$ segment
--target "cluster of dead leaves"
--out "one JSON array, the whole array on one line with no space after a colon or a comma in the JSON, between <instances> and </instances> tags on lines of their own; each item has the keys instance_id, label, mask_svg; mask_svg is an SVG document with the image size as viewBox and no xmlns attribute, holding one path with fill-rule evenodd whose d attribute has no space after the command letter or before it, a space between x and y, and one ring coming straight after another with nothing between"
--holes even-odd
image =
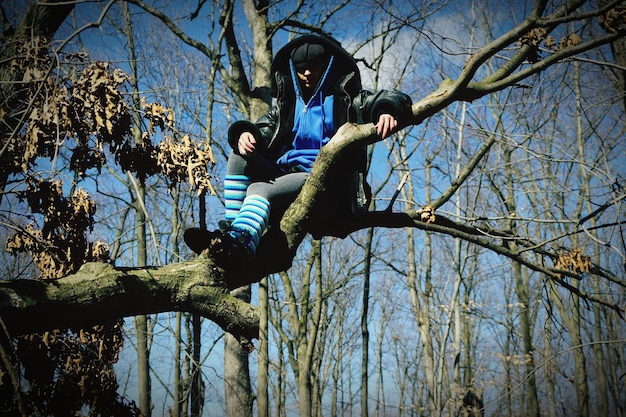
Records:
<instances>
[{"instance_id":1,"label":"cluster of dead leaves","mask_svg":"<svg viewBox=\"0 0 626 417\"><path fill-rule=\"evenodd\" d=\"M59 115L55 103L54 95L55 85L51 76L51 62L48 39L44 37L39 36L30 38L17 38L4 46L8 52L12 50L11 59L9 64L10 78L19 81L4 89L3 94L8 94L5 101L0 109L0 119L5 127L9 128L7 138L3 138L3 144L5 155L13 155L14 159L1 168L10 172L26 171L38 154L48 156L54 154L54 133L59 132L55 126L54 132L46 132L46 125L51 120L59 120ZM10 120L22 119L26 118L26 127L25 131L13 125Z\"/></svg>"},{"instance_id":2,"label":"cluster of dead leaves","mask_svg":"<svg viewBox=\"0 0 626 417\"><path fill-rule=\"evenodd\" d=\"M520 38L519 43L522 45L530 46L530 49L527 54L526 58L532 63L538 62L541 59L539 49L542 42L544 43L545 48L551 51L556 51L575 46L581 43L582 39L578 34L574 33L563 36L557 44L555 38L547 34L547 30L544 28L534 28Z\"/></svg>"},{"instance_id":3,"label":"cluster of dead leaves","mask_svg":"<svg viewBox=\"0 0 626 417\"><path fill-rule=\"evenodd\" d=\"M158 103L147 103L144 96L141 99L141 104L144 116L149 122L149 132L152 136L156 133L154 127L157 126L163 131L168 130L172 130L174 127L174 121L173 110L165 107Z\"/></svg>"},{"instance_id":4,"label":"cluster of dead leaves","mask_svg":"<svg viewBox=\"0 0 626 417\"><path fill-rule=\"evenodd\" d=\"M80 77L73 81L71 95L70 108L67 115L70 119L79 143L87 145L89 136L95 135L96 143L100 147L104 144L108 144L113 151L121 145L129 131L131 119L129 107L124 98L124 94L119 87L128 80L128 76L120 69L111 69L109 64L104 62L95 62L86 67Z\"/></svg>"},{"instance_id":5,"label":"cluster of dead leaves","mask_svg":"<svg viewBox=\"0 0 626 417\"><path fill-rule=\"evenodd\" d=\"M144 183L147 178L159 173L156 157L156 150L149 136L144 135L142 142L133 144L127 140L115 153L115 160L122 170L134 173L142 184Z\"/></svg>"},{"instance_id":6,"label":"cluster of dead leaves","mask_svg":"<svg viewBox=\"0 0 626 417\"><path fill-rule=\"evenodd\" d=\"M603 16L599 17L599 23L602 28L608 32L613 33L622 30L626 27L626 5L620 5L610 10Z\"/></svg>"},{"instance_id":7,"label":"cluster of dead leaves","mask_svg":"<svg viewBox=\"0 0 626 417\"><path fill-rule=\"evenodd\" d=\"M564 36L557 42L555 38L547 34L546 28L534 28L519 39L521 45L531 46L526 58L532 63L538 62L541 58L539 52L539 48L542 42L548 51L556 51L572 47L578 45L582 42L582 38L576 33L568 34ZM606 31L612 33L622 30L626 27L626 6L621 5L609 10L603 15L598 18L598 24Z\"/></svg>"},{"instance_id":8,"label":"cluster of dead leaves","mask_svg":"<svg viewBox=\"0 0 626 417\"><path fill-rule=\"evenodd\" d=\"M436 221L436 217L435 210L430 206L423 206L418 212L420 219L420 221L427 223L433 223Z\"/></svg>"},{"instance_id":9,"label":"cluster of dead leaves","mask_svg":"<svg viewBox=\"0 0 626 417\"><path fill-rule=\"evenodd\" d=\"M89 329L71 330L55 330L25 336L18 338L16 350L23 364L23 375L31 383L24 399L35 404L48 404L52 415L59 408L64 412L74 411L78 416L86 404L94 411L102 411L92 415L117 415L115 410L119 401L117 393L118 384L113 367L123 346L123 338L122 321L116 323L95 326ZM135 409L135 415L139 415L137 408L127 408L124 414L129 415Z\"/></svg>"},{"instance_id":10,"label":"cluster of dead leaves","mask_svg":"<svg viewBox=\"0 0 626 417\"><path fill-rule=\"evenodd\" d=\"M122 71L118 69L111 69L108 63L97 62L89 65L82 71L81 76L72 81L72 86L65 104L62 97L58 101L64 108L62 113L64 117L59 123L66 123L64 131L67 137L73 137L77 143L70 160L70 168L82 176L90 169L95 168L99 171L106 163L105 147L115 154L128 143L131 123L131 116L130 109L124 98L124 94L120 87L128 80L128 76Z\"/></svg>"},{"instance_id":11,"label":"cluster of dead leaves","mask_svg":"<svg viewBox=\"0 0 626 417\"><path fill-rule=\"evenodd\" d=\"M22 192L20 197L28 203L31 212L43 215L44 223L41 229L31 223L7 239L7 252L12 253L25 252L30 254L44 279L57 278L75 272L84 262L95 261L105 262L109 260L107 245L100 241L93 243L87 241L86 232L92 228L96 209L95 204L84 190L78 189L68 198L63 195L62 182L58 180L53 182L31 178L26 190Z\"/></svg>"},{"instance_id":12,"label":"cluster of dead leaves","mask_svg":"<svg viewBox=\"0 0 626 417\"><path fill-rule=\"evenodd\" d=\"M118 360L120 350L123 346L122 322L118 322L111 325L107 325L99 324L88 329L68 330L66 331L57 329L48 331L38 334L32 334L21 337L22 339L49 348L60 341L63 343L78 343L89 345L96 359L112 363ZM65 365L67 369L75 368L77 363L68 356Z\"/></svg>"},{"instance_id":13,"label":"cluster of dead leaves","mask_svg":"<svg viewBox=\"0 0 626 417\"><path fill-rule=\"evenodd\" d=\"M583 253L582 249L578 248L570 250L563 249L558 252L558 256L555 262L555 268L561 270L569 271L575 274L590 272L592 265L591 258Z\"/></svg>"},{"instance_id":14,"label":"cluster of dead leaves","mask_svg":"<svg viewBox=\"0 0 626 417\"><path fill-rule=\"evenodd\" d=\"M162 175L168 178L171 188L174 184L188 182L192 188L197 190L198 195L205 193L216 194L208 168L214 166L215 162L211 149L203 146L191 140L187 134L180 141L173 141L167 138L158 144L156 155L157 164Z\"/></svg>"},{"instance_id":15,"label":"cluster of dead leaves","mask_svg":"<svg viewBox=\"0 0 626 417\"><path fill-rule=\"evenodd\" d=\"M22 157L20 164L23 172L27 172L38 157L52 157L60 152L58 147L68 139L72 139L77 143L71 154L69 168L83 177L90 168L99 170L107 163L106 148L123 171L134 172L142 183L150 176L162 174L168 179L171 185L187 181L198 193L213 192L210 170L214 163L212 152L191 140L187 134L177 141L166 136L158 146L154 146L152 138L156 133L155 128L171 132L174 128L173 111L157 103L147 103L142 98L142 113L149 125L149 132L144 132L140 143L134 143L130 134L131 114L120 87L129 77L119 69L111 69L108 63L97 62L89 65L77 76L72 79L69 86L49 80L46 84L46 94L40 96L30 111L22 141L22 150L14 153Z\"/></svg>"},{"instance_id":16,"label":"cluster of dead leaves","mask_svg":"<svg viewBox=\"0 0 626 417\"><path fill-rule=\"evenodd\" d=\"M147 103L143 98L141 112L149 125L140 142L135 143L131 131L132 110L126 99L129 95L122 90L129 78L124 72L103 62L81 63L77 66L82 70L69 70L64 78L58 71L52 78L47 40L32 39L20 46L19 58L12 62L11 68L23 74L24 84L33 84L29 89L27 118L20 135L14 136L7 145L8 154L15 155L15 166L30 179L20 198L28 203L32 213L44 215L43 225L40 230L32 223L7 240L8 251L30 253L45 278L59 277L75 271L83 262L107 258L107 250L101 242L87 243L86 232L93 227L95 205L85 191L78 189L69 197L64 197L61 181L41 181L33 179L29 173L39 157L55 158L71 144L69 168L83 178L90 169L100 169L112 158L123 171L133 172L142 183L150 176L162 175L167 179L169 187L186 182L199 193L215 193L210 172L214 164L212 152L188 136L176 134L173 111L157 103ZM157 127L162 131L161 140L156 146L153 142Z\"/></svg>"},{"instance_id":17,"label":"cluster of dead leaves","mask_svg":"<svg viewBox=\"0 0 626 417\"><path fill-rule=\"evenodd\" d=\"M90 167L99 169L106 162L102 149L106 143L114 151L123 143L130 129L130 111L119 86L127 80L127 76L120 70L110 70L107 63L96 62L87 66L79 76L72 76L63 82L56 81L52 76L41 81L39 91L31 97L33 104L29 109L24 135L12 141L23 151L12 153L18 158L23 172L27 172L38 157L53 157L59 153L59 147L71 138L75 141L76 147L71 159L70 168L83 176Z\"/></svg>"},{"instance_id":18,"label":"cluster of dead leaves","mask_svg":"<svg viewBox=\"0 0 626 417\"><path fill-rule=\"evenodd\" d=\"M19 78L24 83L30 83L34 81L42 80L50 67L49 38L42 36L34 36L26 38L16 39L10 46L15 47L15 51L12 55L13 57L9 65L10 71L14 74L20 75L12 78Z\"/></svg>"},{"instance_id":19,"label":"cluster of dead leaves","mask_svg":"<svg viewBox=\"0 0 626 417\"><path fill-rule=\"evenodd\" d=\"M528 57L531 62L537 62L540 58L538 50L541 43L543 42L546 49L552 51L556 51L578 45L582 42L582 38L576 33L568 34L563 36L558 43L554 37L547 35L547 30L544 28L534 28L519 39L520 45L528 45L532 47ZM609 10L603 15L598 17L598 24L606 31L610 33L615 33L626 28L626 6L619 5Z\"/></svg>"}]
</instances>

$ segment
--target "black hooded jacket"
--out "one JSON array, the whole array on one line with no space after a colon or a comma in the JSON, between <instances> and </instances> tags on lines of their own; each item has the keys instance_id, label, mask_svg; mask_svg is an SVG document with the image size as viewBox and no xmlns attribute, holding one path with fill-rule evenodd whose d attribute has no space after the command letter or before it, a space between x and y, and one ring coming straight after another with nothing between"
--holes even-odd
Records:
<instances>
[{"instance_id":1,"label":"black hooded jacket","mask_svg":"<svg viewBox=\"0 0 626 417\"><path fill-rule=\"evenodd\" d=\"M374 93L362 89L361 77L355 60L332 38L316 34L310 34L296 38L285 45L276 53L271 68L272 78L271 93L275 100L275 104L269 112L254 123L246 121L237 121L229 127L228 140L235 153L239 153L237 145L240 134L247 131L252 133L257 141L257 151L273 163L292 147L292 131L294 119L296 97L290 65L291 52L300 45L307 43L315 43L323 45L328 54L334 56L333 68L336 74L333 88L334 100L333 118L336 129L347 122L362 124L371 122L376 123L380 115L385 113L393 115L401 124L406 124L411 116L411 99L406 94L393 90L384 90ZM366 149L360 149L346 159L346 172L356 172L364 173L366 169Z\"/></svg>"}]
</instances>

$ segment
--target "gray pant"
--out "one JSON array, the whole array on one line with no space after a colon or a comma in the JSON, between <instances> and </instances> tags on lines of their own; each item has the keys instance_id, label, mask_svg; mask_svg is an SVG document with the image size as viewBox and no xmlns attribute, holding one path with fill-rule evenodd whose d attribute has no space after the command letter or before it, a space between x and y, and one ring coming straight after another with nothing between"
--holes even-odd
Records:
<instances>
[{"instance_id":1,"label":"gray pant","mask_svg":"<svg viewBox=\"0 0 626 417\"><path fill-rule=\"evenodd\" d=\"M227 175L246 175L252 180L247 190L247 196L257 195L269 200L272 211L282 213L295 199L302 188L309 174L306 172L290 172L286 173L282 171L276 166L261 156L257 156L253 158L245 158L232 152L229 156L227 167ZM277 216L269 216L275 218Z\"/></svg>"},{"instance_id":2,"label":"gray pant","mask_svg":"<svg viewBox=\"0 0 626 417\"><path fill-rule=\"evenodd\" d=\"M252 181L247 190L247 196L256 195L263 197L269 201L271 209L270 222L279 221L287 208L297 197L309 175L309 172L284 172L276 165L260 155L250 158L245 158L232 152L228 158L227 175L245 175ZM349 168L338 172L328 186L324 200L321 204L321 217L330 218L337 216L351 216L355 214L355 201L358 173Z\"/></svg>"}]
</instances>

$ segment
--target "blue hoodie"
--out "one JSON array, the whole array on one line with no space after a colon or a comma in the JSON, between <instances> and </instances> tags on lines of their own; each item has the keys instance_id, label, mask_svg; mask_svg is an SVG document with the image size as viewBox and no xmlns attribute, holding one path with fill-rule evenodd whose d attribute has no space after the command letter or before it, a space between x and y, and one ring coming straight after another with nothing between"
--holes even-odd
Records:
<instances>
[{"instance_id":1,"label":"blue hoodie","mask_svg":"<svg viewBox=\"0 0 626 417\"><path fill-rule=\"evenodd\" d=\"M334 95L328 93L328 89L334 82L331 72L334 57L330 57L329 63L309 101L304 101L294 65L290 60L291 75L295 87L296 99L294 122L292 133L293 137L292 148L280 157L277 162L279 166L286 171L294 168L302 171L309 172L320 150L330 139L336 131L333 118Z\"/></svg>"}]
</instances>

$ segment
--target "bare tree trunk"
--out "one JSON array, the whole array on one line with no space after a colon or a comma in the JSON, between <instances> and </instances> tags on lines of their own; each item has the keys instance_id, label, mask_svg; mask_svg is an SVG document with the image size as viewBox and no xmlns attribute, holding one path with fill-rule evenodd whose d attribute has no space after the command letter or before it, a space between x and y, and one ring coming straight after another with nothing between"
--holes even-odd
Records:
<instances>
[{"instance_id":1,"label":"bare tree trunk","mask_svg":"<svg viewBox=\"0 0 626 417\"><path fill-rule=\"evenodd\" d=\"M319 323L319 314L321 310L321 285L316 285L316 291L315 304L312 306L314 310L314 323L310 324L311 332L307 332L310 294L308 287L303 293L302 299L304 303L298 322L299 322L297 345L297 365L298 369L297 380L297 386L299 405L299 415L302 417L311 417L313 405L312 388L313 388L312 377L313 352L317 338L317 334ZM312 245L311 258L311 263L308 269L315 268L313 273L316 278L316 284L321 283L321 241L314 241ZM310 281L308 286L310 289Z\"/></svg>"},{"instance_id":2,"label":"bare tree trunk","mask_svg":"<svg viewBox=\"0 0 626 417\"><path fill-rule=\"evenodd\" d=\"M555 391L557 383L556 384L557 374L553 361L551 361L545 365L546 383L546 398L547 406L546 408L548 417L557 417L557 403ZM552 335L553 325L550 318L547 318L544 325L544 358L552 358L554 354L552 347Z\"/></svg>"},{"instance_id":3,"label":"bare tree trunk","mask_svg":"<svg viewBox=\"0 0 626 417\"><path fill-rule=\"evenodd\" d=\"M139 407L143 415L147 417L151 415L152 404L151 397L151 381L149 373L149 346L148 341L149 337L148 332L148 319L146 315L143 315L135 317L135 330L137 342L137 358L138 380L138 387Z\"/></svg>"},{"instance_id":4,"label":"bare tree trunk","mask_svg":"<svg viewBox=\"0 0 626 417\"><path fill-rule=\"evenodd\" d=\"M380 321L380 336L377 343L377 375L375 409L375 417L386 416L385 402L384 381L384 367L383 362L385 346L384 345L383 331L385 328L385 321L384 317L385 311L382 312L383 317Z\"/></svg>"},{"instance_id":5,"label":"bare tree trunk","mask_svg":"<svg viewBox=\"0 0 626 417\"><path fill-rule=\"evenodd\" d=\"M150 366L150 353L149 340L150 338L147 314L135 317L135 330L137 342L137 351L138 385L139 407L145 417L150 417L152 408L151 391ZM137 266L147 266L146 240L146 220L145 213L143 209L143 188L139 188L137 196L137 205L136 209L137 217Z\"/></svg>"},{"instance_id":6,"label":"bare tree trunk","mask_svg":"<svg viewBox=\"0 0 626 417\"><path fill-rule=\"evenodd\" d=\"M287 363L284 359L282 352L284 345L282 341L279 337L277 340L278 361L277 366L277 379L276 383L277 395L273 396L277 399L276 404L276 417L286 417L287 414L286 409L286 402L287 392L285 380L284 375L286 375L288 370L287 367Z\"/></svg>"},{"instance_id":7,"label":"bare tree trunk","mask_svg":"<svg viewBox=\"0 0 626 417\"><path fill-rule=\"evenodd\" d=\"M271 77L269 71L272 59L272 51L268 16L269 2L265 0L259 1L243 0L243 8L253 33L254 53L254 76L253 85L257 87L255 92L250 91L249 86L244 80L245 76L241 74L232 85L238 90L238 96L245 99L241 109L251 120L255 120L268 111L271 100L269 88ZM227 401L227 415L234 417L246 416L252 413L253 396L250 383L248 355L233 337L227 334L225 341L225 382ZM231 11L224 21L225 37L231 60L239 63L232 66L238 71L243 70L237 42L237 37L233 29L232 18L235 2L229 1L225 8ZM238 290L237 296L250 300L250 288Z\"/></svg>"},{"instance_id":8,"label":"bare tree trunk","mask_svg":"<svg viewBox=\"0 0 626 417\"><path fill-rule=\"evenodd\" d=\"M423 262L423 278L419 276L415 266L418 262L415 255L414 230L410 228L407 232L408 236L407 256L409 267L409 288L411 299L411 306L420 335L423 347L423 367L425 383L428 392L427 405L428 415L438 415L440 404L439 390L436 383L435 350L431 327L432 317L430 307L432 276L432 259L433 255L431 233L425 233L424 244L425 252ZM426 201L430 201L430 165L427 161L426 170ZM415 201L412 185L409 181L407 185L408 189L406 201L410 203ZM417 283L423 281L423 288Z\"/></svg>"},{"instance_id":9,"label":"bare tree trunk","mask_svg":"<svg viewBox=\"0 0 626 417\"><path fill-rule=\"evenodd\" d=\"M268 311L269 307L268 296L268 279L264 278L259 284L259 308L260 318L258 357L258 378L257 401L257 411L258 417L269 417L269 393L268 389L269 383L269 345L268 341L269 323Z\"/></svg>"},{"instance_id":10,"label":"bare tree trunk","mask_svg":"<svg viewBox=\"0 0 626 417\"><path fill-rule=\"evenodd\" d=\"M611 362L606 361L603 344L598 343L593 345L593 351L596 357L595 362L597 363L596 368L596 378L598 393L598 407L595 411L594 417L610 417L609 404L608 380L607 373L604 365ZM602 331L607 326L603 322L603 308L595 304L593 306L593 313L595 325L595 340L599 341L604 339ZM593 287L598 294L601 291L598 283L598 276L594 277Z\"/></svg>"},{"instance_id":11,"label":"bare tree trunk","mask_svg":"<svg viewBox=\"0 0 626 417\"><path fill-rule=\"evenodd\" d=\"M192 363L193 337L192 314L185 314L185 327L186 341L185 345L186 347L184 356L183 376L181 390L183 394L181 400L181 409L182 417L187 417L189 411L191 384L191 380L194 370L195 365Z\"/></svg>"},{"instance_id":12,"label":"bare tree trunk","mask_svg":"<svg viewBox=\"0 0 626 417\"><path fill-rule=\"evenodd\" d=\"M372 253L371 253L374 231L374 229L368 229L365 245L366 250L364 256L364 263L362 304L361 325L361 330L362 340L361 347L362 351L361 362L361 417L368 417L368 412L369 384L368 385L369 376L368 372L369 360L369 337L368 322L369 310L370 288L371 262Z\"/></svg>"},{"instance_id":13,"label":"bare tree trunk","mask_svg":"<svg viewBox=\"0 0 626 417\"><path fill-rule=\"evenodd\" d=\"M174 338L175 336L174 359L174 377L173 400L173 404L171 413L171 417L181 417L182 377L181 367L182 339L182 313L176 311L175 318L175 331Z\"/></svg>"},{"instance_id":14,"label":"bare tree trunk","mask_svg":"<svg viewBox=\"0 0 626 417\"><path fill-rule=\"evenodd\" d=\"M615 348L607 349L607 372L610 383L610 390L613 400L613 407L614 417L622 417L626 416L626 404L622 381L625 376L619 371L626 368L626 359L624 349ZM619 342L624 339L624 329L623 324L617 321L609 321L607 323L607 340Z\"/></svg>"},{"instance_id":15,"label":"bare tree trunk","mask_svg":"<svg viewBox=\"0 0 626 417\"><path fill-rule=\"evenodd\" d=\"M226 410L226 415L230 417L243 417L252 416L253 400L249 371L249 354L233 336L228 333L225 336L224 359L224 367ZM234 291L233 294L242 301L249 302L251 298L250 287L245 287L241 289Z\"/></svg>"},{"instance_id":16,"label":"bare tree trunk","mask_svg":"<svg viewBox=\"0 0 626 417\"><path fill-rule=\"evenodd\" d=\"M514 371L512 361L508 360L504 360L502 364L504 368L504 383L501 390L502 394L505 398L505 409L509 414L513 414L513 389ZM513 342L513 337L515 325L515 314L511 309L507 309L505 314L506 316L506 338L504 343L503 354L504 358L511 358L514 350ZM506 305L514 305L513 297L512 283L511 286L506 288L504 292L506 299Z\"/></svg>"},{"instance_id":17,"label":"bare tree trunk","mask_svg":"<svg viewBox=\"0 0 626 417\"><path fill-rule=\"evenodd\" d=\"M526 370L527 388L527 395L523 402L525 409L523 414L532 417L539 417L540 413L536 382L534 355L534 348L532 338L532 327L531 302L529 294L529 283L525 276L526 275L519 263L513 261L512 266L512 272L514 279L516 292L520 309L520 322L523 347L524 361ZM513 171L514 163L511 157L512 149L504 149L505 176L505 195L506 200L503 202L510 217L508 224L508 229L512 231L517 230L517 225L515 219L515 213L517 213L515 189L515 176Z\"/></svg>"},{"instance_id":18,"label":"bare tree trunk","mask_svg":"<svg viewBox=\"0 0 626 417\"><path fill-rule=\"evenodd\" d=\"M456 280L450 305L452 317L448 322L453 323L453 329L454 333L453 340L454 355L455 359L453 365L449 404L451 405L450 414L460 414L462 402L462 397L465 391L463 384L461 372L462 361L461 360L463 340L469 340L466 338L462 340L462 334L468 331L466 323L461 320L462 309L461 298L461 290L464 277L464 267L462 241L458 238L455 242L455 252L454 267L456 270ZM459 124L455 173L455 177L459 177L461 173L463 140L465 120L467 109L466 102L461 105L461 118ZM458 218L462 217L461 207L457 204L456 213ZM443 342L442 344L442 351L445 347ZM466 351L470 346L465 346ZM443 374L443 368L439 371ZM441 355L443 359L446 355Z\"/></svg>"},{"instance_id":19,"label":"bare tree trunk","mask_svg":"<svg viewBox=\"0 0 626 417\"><path fill-rule=\"evenodd\" d=\"M331 407L330 416L334 417L338 415L338 409L339 395L341 376L340 367L342 362L343 356L343 351L341 348L343 344L343 337L342 332L338 332L337 339L336 351L334 354L336 358L333 365L332 375L333 383L331 397Z\"/></svg>"},{"instance_id":20,"label":"bare tree trunk","mask_svg":"<svg viewBox=\"0 0 626 417\"><path fill-rule=\"evenodd\" d=\"M190 411L192 417L198 417L202 416L202 412L204 405L204 396L202 378L201 359L200 355L201 351L201 317L197 314L193 314L192 317L193 342L192 353L192 362L193 366L192 371L192 376L190 397L191 407Z\"/></svg>"},{"instance_id":21,"label":"bare tree trunk","mask_svg":"<svg viewBox=\"0 0 626 417\"><path fill-rule=\"evenodd\" d=\"M150 357L148 316L142 315L135 318L135 329L137 344L138 389L139 407L145 417L150 417L152 407L150 369ZM127 4L123 2L122 6L125 22L124 31L128 41L130 58L132 92L131 97L135 111L132 112L133 122L132 131L135 143L141 143L140 112L140 104L135 50L131 16ZM147 218L145 208L145 191L141 183L132 178L130 182L134 185L136 194L135 209L137 222L136 227L137 235L136 239L137 257L137 266L142 267L147 266L147 249L146 228Z\"/></svg>"},{"instance_id":22,"label":"bare tree trunk","mask_svg":"<svg viewBox=\"0 0 626 417\"><path fill-rule=\"evenodd\" d=\"M532 339L532 325L530 305L531 305L528 293L528 280L524 278L524 273L519 263L513 263L513 274L515 278L517 296L520 307L520 322L526 368L526 374L528 389L527 397L525 399L525 415L532 417L539 417L540 415L535 373L534 350Z\"/></svg>"},{"instance_id":23,"label":"bare tree trunk","mask_svg":"<svg viewBox=\"0 0 626 417\"><path fill-rule=\"evenodd\" d=\"M191 317L192 343L191 369L190 404L190 412L192 417L201 417L204 405L204 398L201 363L200 355L202 342L201 337L201 332L202 320L199 314L193 313ZM206 229L206 201L205 196L203 193L199 199L199 208L200 228Z\"/></svg>"},{"instance_id":24,"label":"bare tree trunk","mask_svg":"<svg viewBox=\"0 0 626 417\"><path fill-rule=\"evenodd\" d=\"M174 362L173 369L174 375L172 399L173 403L171 411L171 417L181 417L182 371L181 373L182 333L182 312L176 312L174 321L175 325L174 334ZM180 252L178 242L179 242L180 218L180 209L179 211L180 195L179 188L174 188L173 193L174 201L172 231L173 229L172 250L174 259L179 259Z\"/></svg>"},{"instance_id":25,"label":"bare tree trunk","mask_svg":"<svg viewBox=\"0 0 626 417\"><path fill-rule=\"evenodd\" d=\"M577 397L577 417L590 417L589 398L589 390L587 380L586 359L583 352L580 322L580 298L576 295L572 295L572 302L567 304L562 302L560 293L553 282L549 281L552 296L561 313L563 322L568 331L574 360L572 381Z\"/></svg>"}]
</instances>

